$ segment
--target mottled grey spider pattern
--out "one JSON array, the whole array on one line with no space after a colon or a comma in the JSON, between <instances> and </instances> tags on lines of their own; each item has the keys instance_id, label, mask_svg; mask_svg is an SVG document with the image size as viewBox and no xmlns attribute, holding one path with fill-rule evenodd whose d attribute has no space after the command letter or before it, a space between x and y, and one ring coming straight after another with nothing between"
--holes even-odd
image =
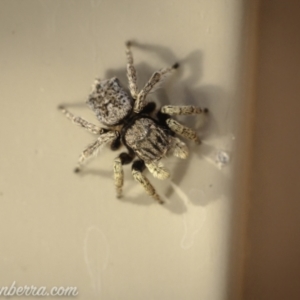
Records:
<instances>
[{"instance_id":1,"label":"mottled grey spider pattern","mask_svg":"<svg viewBox=\"0 0 300 300\"><path fill-rule=\"evenodd\" d=\"M80 156L75 172L79 172L88 159L94 157L102 146L109 143L112 150L118 150L122 145L126 147L127 151L122 153L115 158L113 168L117 198L122 197L122 189L124 180L123 165L133 162L132 167L132 174L134 179L141 184L146 193L161 204L164 202L143 172L146 167L154 177L161 179L167 179L170 175L161 163L161 159L170 154L182 159L188 158L188 149L185 143L179 139L177 135L199 144L200 140L196 132L192 129L183 125L170 116L177 115L195 115L209 112L208 110L193 106L178 106L168 105L162 106L157 112L155 103L146 101L147 95L160 87L165 78L170 75L180 66L176 63L170 68L164 68L155 72L139 92L137 84L137 75L131 50L131 44L129 41L126 45L127 67L127 75L130 94L123 88L116 77L106 80L96 79L91 92L87 101L88 106L94 111L100 123L106 126L105 128L97 126L70 112L63 106L59 107L63 114L75 124L98 136L96 140L85 149Z\"/></svg>"}]
</instances>

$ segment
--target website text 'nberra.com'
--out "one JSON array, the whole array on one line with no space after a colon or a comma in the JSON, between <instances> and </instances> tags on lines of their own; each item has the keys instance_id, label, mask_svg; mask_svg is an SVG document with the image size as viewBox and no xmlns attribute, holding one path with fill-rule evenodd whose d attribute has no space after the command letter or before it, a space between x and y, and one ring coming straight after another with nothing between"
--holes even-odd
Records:
<instances>
[{"instance_id":1,"label":"website text 'nberra.com'","mask_svg":"<svg viewBox=\"0 0 300 300\"><path fill-rule=\"evenodd\" d=\"M49 289L47 287L43 286L38 287L31 285L17 286L16 282L15 281L9 286L1 286L0 284L0 297L23 296L27 296L48 297L67 296L74 297L78 295L78 291L77 287L65 287L61 286L59 287L55 286Z\"/></svg>"}]
</instances>

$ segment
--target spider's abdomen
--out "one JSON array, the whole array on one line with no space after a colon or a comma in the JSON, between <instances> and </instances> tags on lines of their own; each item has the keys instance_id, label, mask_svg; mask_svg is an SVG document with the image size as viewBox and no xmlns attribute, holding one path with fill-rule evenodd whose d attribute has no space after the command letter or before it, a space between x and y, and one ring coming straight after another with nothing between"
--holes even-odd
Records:
<instances>
[{"instance_id":1,"label":"spider's abdomen","mask_svg":"<svg viewBox=\"0 0 300 300\"><path fill-rule=\"evenodd\" d=\"M171 138L165 130L153 120L150 118L142 117L135 120L133 124L127 129L124 138L126 143L137 155L141 159L146 163L158 160L165 156L170 147Z\"/></svg>"},{"instance_id":2,"label":"spider's abdomen","mask_svg":"<svg viewBox=\"0 0 300 300\"><path fill-rule=\"evenodd\" d=\"M132 99L121 86L117 78L113 78L108 80L96 80L91 93L87 102L90 108L95 112L97 117L99 121L105 125L110 126L116 125L120 123L131 113L133 106L133 101Z\"/></svg>"}]
</instances>

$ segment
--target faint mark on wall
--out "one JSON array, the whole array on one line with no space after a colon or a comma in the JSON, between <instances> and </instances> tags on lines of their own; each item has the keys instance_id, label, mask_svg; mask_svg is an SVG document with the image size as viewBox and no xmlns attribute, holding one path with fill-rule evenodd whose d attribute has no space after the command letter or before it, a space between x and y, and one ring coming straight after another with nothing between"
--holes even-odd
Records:
<instances>
[{"instance_id":1,"label":"faint mark on wall","mask_svg":"<svg viewBox=\"0 0 300 300\"><path fill-rule=\"evenodd\" d=\"M201 155L210 163L215 166L220 170L226 166L231 162L233 153L234 151L234 143L235 137L233 134L229 134L218 138L218 140L210 140L211 144L214 144L214 146L203 143L202 148L204 148L204 151L202 151Z\"/></svg>"},{"instance_id":2,"label":"faint mark on wall","mask_svg":"<svg viewBox=\"0 0 300 300\"><path fill-rule=\"evenodd\" d=\"M184 193L180 187L175 184L176 183L171 182L172 187L177 194L183 201L187 208L187 212L183 214L182 219L183 217L183 225L184 231L182 239L180 244L182 249L186 250L191 248L193 246L196 235L200 232L205 222L206 218L206 207L193 205L189 200L189 197ZM198 197L202 198L205 197L205 193L201 190L197 189L190 190L191 197Z\"/></svg>"},{"instance_id":3,"label":"faint mark on wall","mask_svg":"<svg viewBox=\"0 0 300 300\"><path fill-rule=\"evenodd\" d=\"M106 269L109 259L109 252L110 254L109 245L107 239L105 235L100 228L94 226L90 226L86 231L84 242L84 258L91 280L94 291L98 296L101 292L102 288L102 282L103 274Z\"/></svg>"}]
</instances>

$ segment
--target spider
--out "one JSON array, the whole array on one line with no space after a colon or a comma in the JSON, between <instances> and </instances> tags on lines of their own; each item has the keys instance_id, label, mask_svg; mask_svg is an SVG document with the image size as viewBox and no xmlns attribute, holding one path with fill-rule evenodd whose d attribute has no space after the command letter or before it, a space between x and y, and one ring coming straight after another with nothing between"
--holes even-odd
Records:
<instances>
[{"instance_id":1,"label":"spider","mask_svg":"<svg viewBox=\"0 0 300 300\"><path fill-rule=\"evenodd\" d=\"M132 176L144 188L145 192L160 204L165 203L158 194L143 172L146 167L153 176L159 179L166 179L171 175L164 167L160 160L170 153L179 158L184 159L188 157L188 149L185 143L179 139L177 135L199 144L200 140L195 131L183 125L170 116L175 115L192 115L208 113L208 110L193 106L178 106L168 105L162 106L157 112L155 103L146 101L147 95L157 89L166 77L170 75L180 66L177 62L171 68L165 68L155 71L144 87L139 92L137 84L137 74L133 62L133 56L131 50L132 42L126 42L127 74L130 94L121 86L119 81L116 77L106 80L96 79L86 103L95 113L97 118L106 128L99 127L70 112L63 106L58 107L66 117L77 125L98 136L98 138L83 151L79 158L78 165L74 171L79 172L88 159L96 155L101 147L106 144L110 144L111 150L118 150L123 144L127 151L120 154L115 158L113 168L116 193L118 198L122 197L123 177L123 165L132 163Z\"/></svg>"}]
</instances>

